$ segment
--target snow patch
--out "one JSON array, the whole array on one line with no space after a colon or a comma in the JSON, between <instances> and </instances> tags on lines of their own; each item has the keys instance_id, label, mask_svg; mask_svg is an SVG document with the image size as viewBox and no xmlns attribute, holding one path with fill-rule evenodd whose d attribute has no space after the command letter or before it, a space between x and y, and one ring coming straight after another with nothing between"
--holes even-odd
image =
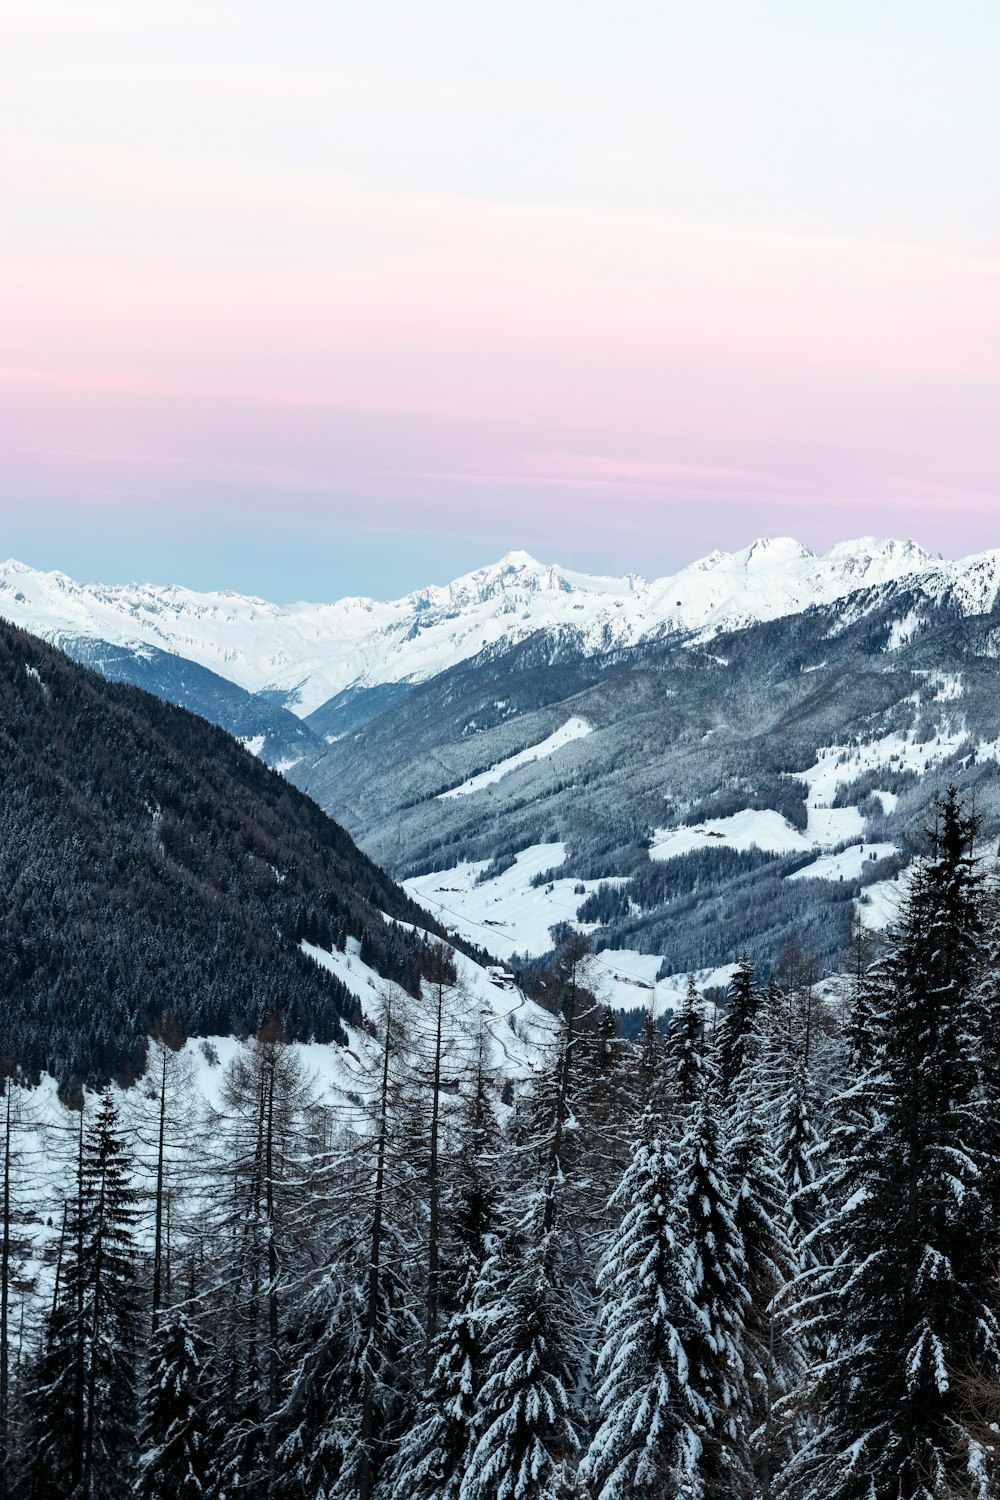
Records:
<instances>
[{"instance_id":1,"label":"snow patch","mask_svg":"<svg viewBox=\"0 0 1000 1500\"><path fill-rule=\"evenodd\" d=\"M487 786L494 784L517 769L552 755L564 746L591 733L591 726L583 718L572 718L558 730L541 742L505 759L487 770L468 779L459 786L440 794L437 800L447 800L475 793Z\"/></svg>"},{"instance_id":2,"label":"snow patch","mask_svg":"<svg viewBox=\"0 0 1000 1500\"><path fill-rule=\"evenodd\" d=\"M890 843L854 845L837 853L822 856L790 875L789 880L809 879L844 880L855 881L861 878L865 864L889 857L896 852L896 846Z\"/></svg>"},{"instance_id":3,"label":"snow patch","mask_svg":"<svg viewBox=\"0 0 1000 1500\"><path fill-rule=\"evenodd\" d=\"M489 866L487 861L465 862L449 870L417 876L402 882L408 894L436 916L443 926L484 947L504 961L516 953L540 956L552 950L551 926L564 922L574 922L585 896L596 890L603 881L562 878L533 888L531 878L563 864L566 850L563 843L538 844L520 852L511 868L479 885L476 878ZM624 877L605 877L604 883L624 884Z\"/></svg>"},{"instance_id":4,"label":"snow patch","mask_svg":"<svg viewBox=\"0 0 1000 1500\"><path fill-rule=\"evenodd\" d=\"M714 846L742 851L755 847L768 852L779 853L806 852L812 847L810 841L775 810L747 810L728 817L687 827L665 830L655 829L649 855L651 860L665 860L682 856L693 851Z\"/></svg>"}]
</instances>

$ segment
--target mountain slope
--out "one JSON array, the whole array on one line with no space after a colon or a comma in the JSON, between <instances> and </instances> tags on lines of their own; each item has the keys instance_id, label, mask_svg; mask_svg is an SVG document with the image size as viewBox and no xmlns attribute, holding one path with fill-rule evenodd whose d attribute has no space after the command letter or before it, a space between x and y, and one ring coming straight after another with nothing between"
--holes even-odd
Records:
<instances>
[{"instance_id":1,"label":"mountain slope","mask_svg":"<svg viewBox=\"0 0 1000 1500\"><path fill-rule=\"evenodd\" d=\"M317 806L213 725L132 687L112 685L21 630L0 624L0 990L0 1057L34 1075L47 1069L66 1087L139 1072L147 1033L167 1011L179 1036L214 1033L246 1035L274 1016L296 1040L344 1038L341 1019L354 1013L356 1003L340 981L304 958L300 939L351 941L367 965L415 990L427 955L424 941L398 922L435 926Z\"/></svg>"},{"instance_id":2,"label":"mountain slope","mask_svg":"<svg viewBox=\"0 0 1000 1500\"><path fill-rule=\"evenodd\" d=\"M13 561L0 565L0 614L61 645L83 635L125 648L153 647L199 663L253 693L264 693L304 717L316 714L346 691L365 693L382 685L421 683L493 646L508 647L539 632L574 631L584 652L594 653L672 634L700 639L719 630L797 612L812 604L841 598L853 590L945 568L913 543L867 539L842 544L820 558L791 539L762 540L738 553L715 552L672 576L650 582L635 574L622 579L589 577L514 552L443 587L431 586L391 603L352 597L328 604L278 605L225 591L201 595L176 586L79 584L59 573L42 574ZM337 725L320 720L320 733L340 732Z\"/></svg>"},{"instance_id":3,"label":"mountain slope","mask_svg":"<svg viewBox=\"0 0 1000 1500\"><path fill-rule=\"evenodd\" d=\"M61 643L69 656L92 668L109 681L131 683L165 701L190 710L222 728L242 742L268 764L281 769L320 748L322 741L307 725L283 707L236 685L225 677L183 657L146 645L134 648L116 646L89 636L62 637Z\"/></svg>"},{"instance_id":4,"label":"mountain slope","mask_svg":"<svg viewBox=\"0 0 1000 1500\"><path fill-rule=\"evenodd\" d=\"M668 640L585 657L572 640L538 636L506 653L492 652L435 679L290 774L345 821L362 844L457 930L491 941L501 956L550 946L546 924L577 917L602 945L660 955L666 973L712 968L733 960L745 946L765 963L793 936L831 963L845 938L856 900L880 916L936 791L953 779L976 800L990 838L1000 834L1000 698L996 692L1000 621L990 569L983 585L928 588L925 577L859 591L843 601L722 634L701 645ZM518 855L523 876L516 892L506 871ZM590 733L567 737L567 726L582 721Z\"/></svg>"}]
</instances>

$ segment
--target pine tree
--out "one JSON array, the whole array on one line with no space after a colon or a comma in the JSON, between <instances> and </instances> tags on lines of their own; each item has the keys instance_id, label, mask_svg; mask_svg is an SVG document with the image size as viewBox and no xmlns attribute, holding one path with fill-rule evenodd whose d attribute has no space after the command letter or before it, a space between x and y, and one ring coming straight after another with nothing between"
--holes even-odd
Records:
<instances>
[{"instance_id":1,"label":"pine tree","mask_svg":"<svg viewBox=\"0 0 1000 1500\"><path fill-rule=\"evenodd\" d=\"M333 1496L356 1497L357 1489L363 1372L360 1357L365 1345L365 1299L363 1281L357 1276L346 1246L340 1246L326 1274L302 1296L289 1331L289 1377L284 1402L270 1420L271 1438L275 1453L270 1494L277 1500L332 1500Z\"/></svg>"},{"instance_id":2,"label":"pine tree","mask_svg":"<svg viewBox=\"0 0 1000 1500\"><path fill-rule=\"evenodd\" d=\"M563 1023L557 1030L549 1061L515 1117L511 1176L506 1207L506 1226L500 1253L489 1262L480 1284L478 1307L486 1332L476 1440L462 1483L461 1500L569 1500L580 1442L577 1397L583 1360L582 1335L590 1318L575 1239L561 1219L574 1174L574 1155L568 1143L576 1041L573 1007L578 993L574 986Z\"/></svg>"},{"instance_id":3,"label":"pine tree","mask_svg":"<svg viewBox=\"0 0 1000 1500\"><path fill-rule=\"evenodd\" d=\"M817 1375L821 1431L788 1468L787 1485L815 1500L853 1500L888 1494L903 1500L941 1500L948 1495L993 1493L983 1450L966 1420L961 1384L1000 1381L1000 1331L993 1311L994 1249L983 1235L983 1182L977 1145L979 1092L975 979L982 934L982 880L972 853L976 825L951 790L938 808L928 854L913 877L901 920L879 969L878 1049L859 1090L858 1124L844 1167L840 1205L826 1231L837 1260L840 1316L830 1325L830 1352Z\"/></svg>"},{"instance_id":4,"label":"pine tree","mask_svg":"<svg viewBox=\"0 0 1000 1500\"><path fill-rule=\"evenodd\" d=\"M581 1350L572 1293L562 1273L557 1231L541 1232L538 1213L525 1231L512 1236L504 1252L490 1268L491 1284L481 1299L480 1312L487 1325L484 1378L479 1397L478 1440L468 1462L460 1490L461 1500L571 1500L580 1441L576 1394L579 1383Z\"/></svg>"},{"instance_id":5,"label":"pine tree","mask_svg":"<svg viewBox=\"0 0 1000 1500\"><path fill-rule=\"evenodd\" d=\"M182 1311L173 1310L160 1321L152 1341L136 1493L143 1500L204 1500L215 1492L215 1450L217 1436L210 1407L214 1393L207 1372L208 1346Z\"/></svg>"},{"instance_id":6,"label":"pine tree","mask_svg":"<svg viewBox=\"0 0 1000 1500\"><path fill-rule=\"evenodd\" d=\"M749 1400L748 1427L754 1469L761 1495L769 1496L774 1474L791 1452L790 1435L780 1420L779 1409L802 1370L802 1359L786 1304L798 1264L787 1233L789 1218L787 1191L761 1124L760 1101L748 1069L742 1076L737 1090L731 1136L726 1148L726 1170L734 1194L733 1219L744 1250L746 1299L743 1314L743 1355Z\"/></svg>"},{"instance_id":7,"label":"pine tree","mask_svg":"<svg viewBox=\"0 0 1000 1500\"><path fill-rule=\"evenodd\" d=\"M743 1354L747 1272L744 1246L735 1220L732 1189L727 1179L714 1098L709 1092L696 1105L678 1152L680 1206L690 1262L691 1294L699 1315L689 1345L689 1382L706 1409L699 1473L705 1496L721 1500L744 1487L750 1474L746 1443L749 1400Z\"/></svg>"},{"instance_id":8,"label":"pine tree","mask_svg":"<svg viewBox=\"0 0 1000 1500\"><path fill-rule=\"evenodd\" d=\"M110 1095L103 1095L91 1130L81 1133L76 1200L67 1216L60 1279L46 1340L27 1401L31 1434L31 1493L36 1497L56 1495L117 1500L131 1493L136 1442L137 1412L135 1393L141 1310L134 1230L137 1219L130 1154Z\"/></svg>"},{"instance_id":9,"label":"pine tree","mask_svg":"<svg viewBox=\"0 0 1000 1500\"><path fill-rule=\"evenodd\" d=\"M276 1023L269 1023L237 1054L223 1078L222 1113L215 1118L217 1161L212 1221L207 1226L224 1293L212 1331L214 1363L225 1373L222 1471L230 1491L254 1493L266 1484L273 1457L268 1419L281 1403L285 1377L285 1316L282 1300L285 1284L293 1279L302 1251L301 1207L308 1176L295 1161L295 1148L313 1099L299 1061Z\"/></svg>"},{"instance_id":10,"label":"pine tree","mask_svg":"<svg viewBox=\"0 0 1000 1500\"><path fill-rule=\"evenodd\" d=\"M665 1048L671 1089L675 1099L684 1108L688 1108L701 1098L709 1080L710 1072L705 1043L705 1022L700 998L693 978L690 978L682 1008L673 1017Z\"/></svg>"},{"instance_id":11,"label":"pine tree","mask_svg":"<svg viewBox=\"0 0 1000 1500\"><path fill-rule=\"evenodd\" d=\"M746 1041L759 1005L760 997L755 980L755 968L748 954L744 952L730 981L727 1011L716 1032L716 1050L720 1089L724 1097L728 1096L744 1064Z\"/></svg>"},{"instance_id":12,"label":"pine tree","mask_svg":"<svg viewBox=\"0 0 1000 1500\"><path fill-rule=\"evenodd\" d=\"M701 1434L710 1427L713 1415L705 1399L690 1383L689 1351L700 1316L693 1299L689 1260L683 1240L678 1238L677 1169L665 1137L663 1119L648 1113L615 1199L624 1216L605 1253L598 1278L602 1299L600 1330L603 1342L596 1364L597 1430L581 1465L580 1476L597 1500L658 1500L665 1496L699 1495L698 1465L703 1452Z\"/></svg>"}]
</instances>

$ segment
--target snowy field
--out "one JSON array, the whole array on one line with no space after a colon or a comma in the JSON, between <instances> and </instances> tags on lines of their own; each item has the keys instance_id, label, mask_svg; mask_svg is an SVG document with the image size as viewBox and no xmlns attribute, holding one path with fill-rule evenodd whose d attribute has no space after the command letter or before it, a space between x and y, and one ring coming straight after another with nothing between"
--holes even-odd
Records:
<instances>
[{"instance_id":1,"label":"snowy field","mask_svg":"<svg viewBox=\"0 0 1000 1500\"><path fill-rule=\"evenodd\" d=\"M507 871L479 885L476 878L487 868L487 861L466 862L446 871L417 876L403 882L406 893L437 916L442 925L483 946L504 961L516 953L539 956L552 950L551 927L559 922L573 922L585 895L597 889L602 880L580 882L568 877L533 888L531 878L559 865L565 860L565 845L560 842L535 845L521 852Z\"/></svg>"},{"instance_id":2,"label":"snowy field","mask_svg":"<svg viewBox=\"0 0 1000 1500\"><path fill-rule=\"evenodd\" d=\"M813 879L840 880L857 880L861 878L865 864L888 857L896 852L896 846L890 843L856 844L835 854L824 855L789 876L790 880Z\"/></svg>"},{"instance_id":3,"label":"snowy field","mask_svg":"<svg viewBox=\"0 0 1000 1500\"><path fill-rule=\"evenodd\" d=\"M649 851L650 860L663 860L675 858L716 844L742 852L755 847L768 852L779 853L808 852L813 846L811 841L796 829L776 810L747 810L734 815L695 825L668 830L654 829L653 844Z\"/></svg>"},{"instance_id":4,"label":"snowy field","mask_svg":"<svg viewBox=\"0 0 1000 1500\"><path fill-rule=\"evenodd\" d=\"M913 731L903 734L896 733L860 746L831 746L820 751L816 764L797 774L810 788L810 805L832 801L840 784L850 782L863 773L884 768L899 771L911 770L921 775L965 747L972 749L965 724L960 724L949 731L920 744ZM977 760L1000 760L1000 742L983 742L974 746ZM889 793L878 792L888 810Z\"/></svg>"}]
</instances>

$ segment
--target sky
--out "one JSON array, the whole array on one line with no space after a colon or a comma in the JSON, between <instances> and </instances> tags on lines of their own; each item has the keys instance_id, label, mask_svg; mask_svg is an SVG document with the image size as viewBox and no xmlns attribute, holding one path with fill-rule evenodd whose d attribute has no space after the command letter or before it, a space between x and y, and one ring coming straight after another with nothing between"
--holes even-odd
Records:
<instances>
[{"instance_id":1,"label":"sky","mask_svg":"<svg viewBox=\"0 0 1000 1500\"><path fill-rule=\"evenodd\" d=\"M0 0L0 554L81 577L236 588L278 599L397 594L521 550L586 571L664 574L717 547L736 549L760 535L791 534L818 550L853 535L907 535L951 557L1000 544L1000 111L996 106L1000 8L993 0L571 0L412 0L197 0Z\"/></svg>"}]
</instances>

